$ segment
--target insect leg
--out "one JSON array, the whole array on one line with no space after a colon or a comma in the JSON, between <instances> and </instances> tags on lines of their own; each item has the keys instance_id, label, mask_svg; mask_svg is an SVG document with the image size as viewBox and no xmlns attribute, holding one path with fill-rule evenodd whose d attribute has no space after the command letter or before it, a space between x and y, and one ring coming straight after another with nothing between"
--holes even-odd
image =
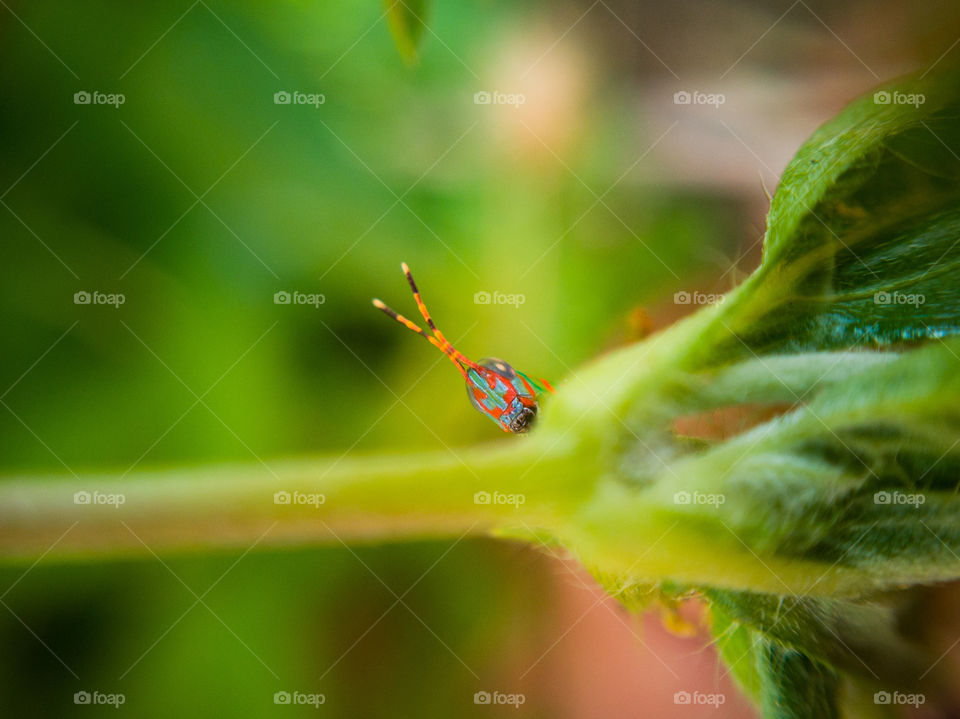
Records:
<instances>
[{"instance_id":1,"label":"insect leg","mask_svg":"<svg viewBox=\"0 0 960 719\"><path fill-rule=\"evenodd\" d=\"M439 342L438 346L459 368L461 363L473 369L480 368L477 364L455 349L438 328L432 319L426 306L422 299L417 285L407 264L403 261L401 268L407 279L420 313Z\"/></svg>"},{"instance_id":2,"label":"insect leg","mask_svg":"<svg viewBox=\"0 0 960 719\"><path fill-rule=\"evenodd\" d=\"M372 302L374 306L382 311L386 314L412 331L423 337L447 356L454 364L466 380L466 372L461 365L459 361L466 361L469 365L470 362L464 358L445 340L439 339L428 334L416 324L394 310L378 299L374 299Z\"/></svg>"},{"instance_id":3,"label":"insect leg","mask_svg":"<svg viewBox=\"0 0 960 719\"><path fill-rule=\"evenodd\" d=\"M373 299L372 304L379 309L392 318L405 326L409 329L430 340L430 336L421 328L413 322L397 312L378 299Z\"/></svg>"}]
</instances>

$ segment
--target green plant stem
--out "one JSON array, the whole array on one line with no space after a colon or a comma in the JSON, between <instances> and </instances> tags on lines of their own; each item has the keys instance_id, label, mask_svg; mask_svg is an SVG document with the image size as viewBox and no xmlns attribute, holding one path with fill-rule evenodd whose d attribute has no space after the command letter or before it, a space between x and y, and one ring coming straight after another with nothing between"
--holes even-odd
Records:
<instances>
[{"instance_id":1,"label":"green plant stem","mask_svg":"<svg viewBox=\"0 0 960 719\"><path fill-rule=\"evenodd\" d=\"M295 461L232 465L131 473L125 478L115 475L11 479L0 483L0 559L33 560L40 556L67 558L130 556L175 551L249 547L256 542L269 546L428 538L483 533L519 517L529 526L553 526L564 511L563 488L572 486L565 459L570 447L543 436L464 450L429 453ZM525 493L525 502L517 508L508 504L475 504L474 492ZM325 495L323 504L276 504L273 498L278 491ZM123 504L75 504L74 494L79 491L124 496ZM547 499L530 490L548 479L558 489Z\"/></svg>"},{"instance_id":2,"label":"green plant stem","mask_svg":"<svg viewBox=\"0 0 960 719\"><path fill-rule=\"evenodd\" d=\"M733 499L714 517L695 519L671 500L676 491L694 489L724 493L725 471L698 477L664 466L657 484L642 492L613 480L609 443L619 435L634 436L614 411L629 413L630 406L655 406L666 401L664 393L703 379L676 369L688 336L718 322L720 310L691 318L647 342L610 353L566 383L551 403L543 425L529 437L508 437L484 447L413 454L334 458L134 472L128 475L16 478L0 482L0 560L29 562L41 557L73 560L259 547L391 541L499 533L531 541L556 540L578 554L591 569L628 580L743 589L776 594L803 593L853 595L875 587L875 578L865 573L756 553L737 538L743 518L735 512ZM709 389L694 394L705 407L743 399L777 401L844 377L838 354L816 358L752 360L709 377ZM325 496L323 504L275 504L275 491ZM123 496L124 504L76 504L73 498L77 491ZM476 491L522 496L522 503L476 504ZM852 353L846 360L864 366L890 360ZM717 534L715 519L723 521L730 529ZM630 385L632 398L628 403L622 385ZM603 376L615 379L603 389Z\"/></svg>"},{"instance_id":3,"label":"green plant stem","mask_svg":"<svg viewBox=\"0 0 960 719\"><path fill-rule=\"evenodd\" d=\"M592 449L551 433L462 451L271 463L269 470L259 463L136 473L124 478L107 475L73 478L13 479L0 483L0 560L11 562L137 557L183 552L293 546L445 538L501 532L533 541L554 538L582 556L594 570L640 582L668 579L681 584L714 586L779 594L853 595L876 586L869 574L754 553L733 535L719 536L683 519L683 513L660 491L637 498L606 492L594 497ZM273 498L276 491L325 495L323 504L276 504ZM124 496L121 506L74 503L77 491ZM522 504L476 504L475 491L524 496Z\"/></svg>"}]
</instances>

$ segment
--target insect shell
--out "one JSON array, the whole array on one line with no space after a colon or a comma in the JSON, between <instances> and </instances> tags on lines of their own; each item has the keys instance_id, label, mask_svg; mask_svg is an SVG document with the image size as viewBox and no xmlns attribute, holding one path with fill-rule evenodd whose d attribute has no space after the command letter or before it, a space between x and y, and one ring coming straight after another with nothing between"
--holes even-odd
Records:
<instances>
[{"instance_id":1,"label":"insect shell","mask_svg":"<svg viewBox=\"0 0 960 719\"><path fill-rule=\"evenodd\" d=\"M477 410L491 419L505 432L520 433L528 431L536 419L539 409L538 397L546 391L554 392L548 381L541 379L537 383L502 360L493 357L474 362L455 349L437 328L420 296L418 288L406 263L402 263L401 267L408 282L419 310L430 330L430 335L413 322L391 309L378 299L373 299L373 305L392 318L423 337L445 354L454 364L465 380L467 393L471 403Z\"/></svg>"}]
</instances>

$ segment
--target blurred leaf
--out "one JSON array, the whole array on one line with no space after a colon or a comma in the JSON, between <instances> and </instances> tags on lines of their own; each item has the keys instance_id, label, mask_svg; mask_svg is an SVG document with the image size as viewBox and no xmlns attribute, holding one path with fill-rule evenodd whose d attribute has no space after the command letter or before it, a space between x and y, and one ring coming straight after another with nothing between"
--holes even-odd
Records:
<instances>
[{"instance_id":1,"label":"blurred leaf","mask_svg":"<svg viewBox=\"0 0 960 719\"><path fill-rule=\"evenodd\" d=\"M384 0L387 16L387 21L397 49L405 62L409 65L415 64L418 59L418 47L421 37L426 26L426 18L429 8L429 0Z\"/></svg>"}]
</instances>

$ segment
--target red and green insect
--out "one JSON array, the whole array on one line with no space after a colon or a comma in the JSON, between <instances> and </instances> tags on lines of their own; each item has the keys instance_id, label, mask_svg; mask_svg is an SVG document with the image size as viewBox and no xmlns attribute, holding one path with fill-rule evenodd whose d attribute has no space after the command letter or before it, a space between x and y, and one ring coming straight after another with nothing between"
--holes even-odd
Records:
<instances>
[{"instance_id":1,"label":"red and green insect","mask_svg":"<svg viewBox=\"0 0 960 719\"><path fill-rule=\"evenodd\" d=\"M405 262L400 265L408 281L418 307L432 334L428 334L416 324L393 310L378 299L373 299L373 305L411 330L422 336L446 355L454 364L465 380L468 397L475 408L495 422L504 432L521 433L528 431L537 417L539 406L538 398L546 391L555 392L547 380L539 379L541 385L500 359L487 358L475 363L455 349L437 328L420 296L417 286Z\"/></svg>"}]
</instances>

